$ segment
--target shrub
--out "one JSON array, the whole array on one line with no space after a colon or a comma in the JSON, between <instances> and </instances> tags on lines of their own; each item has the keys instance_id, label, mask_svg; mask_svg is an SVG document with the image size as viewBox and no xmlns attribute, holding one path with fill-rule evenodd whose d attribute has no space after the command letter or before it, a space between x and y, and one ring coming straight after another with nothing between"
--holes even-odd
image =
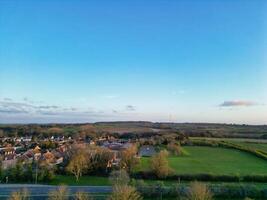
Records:
<instances>
[{"instance_id":1,"label":"shrub","mask_svg":"<svg viewBox=\"0 0 267 200\"><path fill-rule=\"evenodd\" d=\"M267 176L265 175L247 175L243 177L243 181L248 182L267 182Z\"/></svg>"},{"instance_id":2,"label":"shrub","mask_svg":"<svg viewBox=\"0 0 267 200\"><path fill-rule=\"evenodd\" d=\"M121 169L123 170L113 171L111 173L109 179L113 186L114 185L127 185L130 181L130 179L128 174L125 170Z\"/></svg>"},{"instance_id":3,"label":"shrub","mask_svg":"<svg viewBox=\"0 0 267 200\"><path fill-rule=\"evenodd\" d=\"M183 186L179 183L175 184L170 187L169 193L169 196L179 198L177 199L181 199L184 195L185 197L186 193Z\"/></svg>"},{"instance_id":4,"label":"shrub","mask_svg":"<svg viewBox=\"0 0 267 200\"><path fill-rule=\"evenodd\" d=\"M262 192L256 186L250 185L242 185L244 184L236 185L238 184L232 185L226 184L222 184L218 186L212 186L211 189L216 196L216 197L233 198L244 198L249 196L257 198L261 198L264 196Z\"/></svg>"},{"instance_id":5,"label":"shrub","mask_svg":"<svg viewBox=\"0 0 267 200\"><path fill-rule=\"evenodd\" d=\"M58 189L53 191L49 192L48 196L48 200L68 200L68 191L66 187L67 186L60 186Z\"/></svg>"},{"instance_id":6,"label":"shrub","mask_svg":"<svg viewBox=\"0 0 267 200\"><path fill-rule=\"evenodd\" d=\"M174 155L178 156L182 154L182 149L180 145L181 144L173 143L174 142L170 143L167 145L167 150L173 154Z\"/></svg>"},{"instance_id":7,"label":"shrub","mask_svg":"<svg viewBox=\"0 0 267 200\"><path fill-rule=\"evenodd\" d=\"M208 191L210 195L212 193L216 198L223 199L241 199L247 197L258 199L267 199L267 190L265 189L259 189L257 186L249 184L250 185L244 184L221 184L221 183L217 185L210 185L208 189L207 185L205 190L201 187L204 190L199 190L202 191ZM155 183L157 184L150 185L144 184L145 185L140 185L140 187L137 186L137 190L145 197L152 198L157 197L155 198L162 196L162 198L173 198L184 199L186 196L188 200L188 196L191 191L192 193L192 187L189 187L183 184L184 185L177 184L169 187L165 187L165 186L159 183ZM195 200L199 200L198 198ZM193 182L191 185L192 186Z\"/></svg>"},{"instance_id":8,"label":"shrub","mask_svg":"<svg viewBox=\"0 0 267 200\"><path fill-rule=\"evenodd\" d=\"M74 200L92 200L94 199L87 194L88 193L80 192L76 192L74 198Z\"/></svg>"},{"instance_id":9,"label":"shrub","mask_svg":"<svg viewBox=\"0 0 267 200\"><path fill-rule=\"evenodd\" d=\"M145 180L139 179L133 179L132 184L135 188L136 186L137 191L138 191L142 194L149 194L149 192L147 192L148 189L148 185L143 181Z\"/></svg>"},{"instance_id":10,"label":"shrub","mask_svg":"<svg viewBox=\"0 0 267 200\"><path fill-rule=\"evenodd\" d=\"M7 199L12 200L28 200L29 198L29 193L27 189L23 189L23 190L15 192L12 192L9 198Z\"/></svg>"},{"instance_id":11,"label":"shrub","mask_svg":"<svg viewBox=\"0 0 267 200\"><path fill-rule=\"evenodd\" d=\"M180 174L171 175L161 178L157 177L153 172L140 172L136 173L132 176L138 179L145 179L168 180L183 181L181 180L188 181L196 181L194 180L201 181L210 181L229 182L238 182L242 180L242 179L243 178L238 175L221 175L203 174L184 174L178 175Z\"/></svg>"},{"instance_id":12,"label":"shrub","mask_svg":"<svg viewBox=\"0 0 267 200\"><path fill-rule=\"evenodd\" d=\"M155 196L160 197L161 200L164 195L165 197L168 192L165 188L164 185L164 183L160 181L157 181L156 183L152 185L151 189L151 193Z\"/></svg>"}]
</instances>

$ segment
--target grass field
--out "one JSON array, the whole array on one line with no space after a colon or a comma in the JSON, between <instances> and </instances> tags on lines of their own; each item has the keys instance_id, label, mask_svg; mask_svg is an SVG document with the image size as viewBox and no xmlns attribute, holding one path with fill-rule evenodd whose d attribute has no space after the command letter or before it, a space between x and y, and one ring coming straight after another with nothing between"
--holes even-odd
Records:
<instances>
[{"instance_id":1,"label":"grass field","mask_svg":"<svg viewBox=\"0 0 267 200\"><path fill-rule=\"evenodd\" d=\"M183 147L188 153L190 155L178 157L169 157L170 166L174 169L175 173L180 174L193 174L208 173L218 175L263 175L261 174L267 175L267 161L264 160L250 154L236 150L223 148L213 147L202 147L193 146L189 147ZM141 165L137 170L149 170L149 158L142 158Z\"/></svg>"},{"instance_id":2,"label":"grass field","mask_svg":"<svg viewBox=\"0 0 267 200\"><path fill-rule=\"evenodd\" d=\"M62 185L60 184L69 185L78 185L76 186L83 185L99 186L104 185L111 185L107 177L89 176L83 176L79 179L78 183L76 180L74 176L61 175L57 175L54 180L49 183L49 184L54 185Z\"/></svg>"}]
</instances>

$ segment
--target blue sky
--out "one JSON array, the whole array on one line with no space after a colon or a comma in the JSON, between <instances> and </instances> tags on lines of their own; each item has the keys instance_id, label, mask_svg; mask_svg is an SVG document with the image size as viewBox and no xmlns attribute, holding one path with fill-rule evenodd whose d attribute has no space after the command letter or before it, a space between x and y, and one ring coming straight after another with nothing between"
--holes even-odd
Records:
<instances>
[{"instance_id":1,"label":"blue sky","mask_svg":"<svg viewBox=\"0 0 267 200\"><path fill-rule=\"evenodd\" d=\"M170 121L175 122L209 122L232 123L267 124L267 68L266 64L267 36L267 3L263 0L178 0L130 1L124 0L108 1L100 0L96 1L72 0L23 1L3 0L0 4L0 123L59 122L84 122L126 120Z\"/></svg>"}]
</instances>

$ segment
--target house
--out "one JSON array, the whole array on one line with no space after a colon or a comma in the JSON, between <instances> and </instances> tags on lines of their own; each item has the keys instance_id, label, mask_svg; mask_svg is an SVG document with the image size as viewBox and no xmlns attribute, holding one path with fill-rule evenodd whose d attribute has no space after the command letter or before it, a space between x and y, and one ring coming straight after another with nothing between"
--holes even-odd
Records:
<instances>
[{"instance_id":1,"label":"house","mask_svg":"<svg viewBox=\"0 0 267 200\"><path fill-rule=\"evenodd\" d=\"M20 159L24 162L32 162L34 160L38 160L40 159L42 154L41 153L41 148L38 146L35 147L35 148L27 150L25 153L20 156Z\"/></svg>"},{"instance_id":2,"label":"house","mask_svg":"<svg viewBox=\"0 0 267 200\"><path fill-rule=\"evenodd\" d=\"M61 150L63 149L56 149L58 150L54 150L50 153L52 153L54 157L54 164L57 165L63 163L64 159L64 151Z\"/></svg>"},{"instance_id":3,"label":"house","mask_svg":"<svg viewBox=\"0 0 267 200\"><path fill-rule=\"evenodd\" d=\"M16 165L17 161L16 156L12 155L8 155L5 159L5 160L2 161L2 167L3 169L7 169L8 168Z\"/></svg>"},{"instance_id":4,"label":"house","mask_svg":"<svg viewBox=\"0 0 267 200\"><path fill-rule=\"evenodd\" d=\"M41 149L38 145L31 151L33 151L34 157L35 160L39 160L41 156Z\"/></svg>"},{"instance_id":5,"label":"house","mask_svg":"<svg viewBox=\"0 0 267 200\"><path fill-rule=\"evenodd\" d=\"M7 168L15 165L17 161L17 155L15 151L15 148L10 146L6 147L1 149L2 164L2 168L5 169Z\"/></svg>"},{"instance_id":6,"label":"house","mask_svg":"<svg viewBox=\"0 0 267 200\"><path fill-rule=\"evenodd\" d=\"M53 153L51 153L48 149L47 152L42 155L42 159L49 163L53 163L55 159L55 157Z\"/></svg>"},{"instance_id":7,"label":"house","mask_svg":"<svg viewBox=\"0 0 267 200\"><path fill-rule=\"evenodd\" d=\"M15 148L13 147L5 147L7 148L3 148L1 151L1 154L5 156L7 155L11 155L15 154Z\"/></svg>"},{"instance_id":8,"label":"house","mask_svg":"<svg viewBox=\"0 0 267 200\"><path fill-rule=\"evenodd\" d=\"M18 138L15 138L15 141L18 142L31 142L32 140L32 138L30 137L22 137Z\"/></svg>"},{"instance_id":9,"label":"house","mask_svg":"<svg viewBox=\"0 0 267 200\"><path fill-rule=\"evenodd\" d=\"M61 157L56 157L55 162L56 165L63 163L64 159L62 155Z\"/></svg>"},{"instance_id":10,"label":"house","mask_svg":"<svg viewBox=\"0 0 267 200\"><path fill-rule=\"evenodd\" d=\"M60 146L59 146L56 150L61 153L63 153L68 149L66 145L62 145Z\"/></svg>"},{"instance_id":11,"label":"house","mask_svg":"<svg viewBox=\"0 0 267 200\"><path fill-rule=\"evenodd\" d=\"M138 154L140 157L150 157L154 155L155 153L156 155L156 151L154 147L150 145L145 145L141 147L140 148Z\"/></svg>"},{"instance_id":12,"label":"house","mask_svg":"<svg viewBox=\"0 0 267 200\"><path fill-rule=\"evenodd\" d=\"M91 140L90 140L89 144L91 145L95 145L96 144L95 141Z\"/></svg>"},{"instance_id":13,"label":"house","mask_svg":"<svg viewBox=\"0 0 267 200\"><path fill-rule=\"evenodd\" d=\"M108 170L112 170L115 166L115 169L117 166L118 168L121 160L121 159L117 157L117 151L114 152L113 150L113 157L108 161L106 169Z\"/></svg>"},{"instance_id":14,"label":"house","mask_svg":"<svg viewBox=\"0 0 267 200\"><path fill-rule=\"evenodd\" d=\"M109 142L107 141L103 143L102 147L108 148L108 149L116 151L120 151L128 149L130 147L131 147L132 144L127 142L128 143L114 142Z\"/></svg>"},{"instance_id":15,"label":"house","mask_svg":"<svg viewBox=\"0 0 267 200\"><path fill-rule=\"evenodd\" d=\"M18 158L23 164L27 163L31 163L33 160L33 154L31 155L32 154L27 154L27 152L26 152L22 155L18 157L20 158Z\"/></svg>"},{"instance_id":16,"label":"house","mask_svg":"<svg viewBox=\"0 0 267 200\"><path fill-rule=\"evenodd\" d=\"M120 161L121 161L120 156L120 152L121 152L131 147L132 145L132 143L126 142L127 143L115 142L109 142L107 141L103 143L102 147L105 148L109 149L112 154L113 154L112 158L108 161L107 165L107 169L111 169L115 167L119 167Z\"/></svg>"}]
</instances>

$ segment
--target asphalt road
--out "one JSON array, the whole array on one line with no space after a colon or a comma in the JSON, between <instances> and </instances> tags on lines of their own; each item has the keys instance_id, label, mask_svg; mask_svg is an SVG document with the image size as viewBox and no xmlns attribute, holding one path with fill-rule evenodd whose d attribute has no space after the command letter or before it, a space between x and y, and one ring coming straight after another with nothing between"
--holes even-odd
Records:
<instances>
[{"instance_id":1,"label":"asphalt road","mask_svg":"<svg viewBox=\"0 0 267 200\"><path fill-rule=\"evenodd\" d=\"M17 191L21 190L25 188L26 189L30 192L31 197L35 199L45 199L50 191L56 190L59 186L44 185L24 184L0 184L0 199L4 199L10 195L13 191ZM79 191L89 193L107 193L111 192L112 188L109 186L67 186L70 195L73 195L74 193Z\"/></svg>"}]
</instances>

